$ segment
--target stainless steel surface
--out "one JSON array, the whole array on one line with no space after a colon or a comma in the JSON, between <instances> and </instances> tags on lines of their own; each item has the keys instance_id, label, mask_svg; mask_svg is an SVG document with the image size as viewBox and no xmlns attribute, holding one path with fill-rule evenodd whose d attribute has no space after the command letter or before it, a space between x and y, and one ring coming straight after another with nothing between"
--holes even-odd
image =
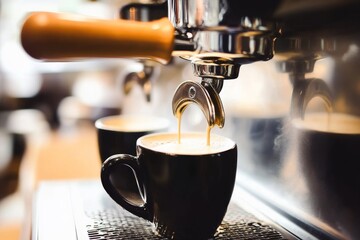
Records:
<instances>
[{"instance_id":1,"label":"stainless steel surface","mask_svg":"<svg viewBox=\"0 0 360 240\"><path fill-rule=\"evenodd\" d=\"M135 2L128 4L124 6L120 9L120 18L123 19L138 21L142 21L145 22L154 20L159 19L163 17L167 17L167 4L166 0L161 0L163 1L150 1L147 3L139 3Z\"/></svg>"},{"instance_id":2,"label":"stainless steel surface","mask_svg":"<svg viewBox=\"0 0 360 240\"><path fill-rule=\"evenodd\" d=\"M288 37L281 37L275 40L275 52L277 57L287 59L312 59L316 60L328 56L329 54L336 53L336 51L340 51L339 47L336 43L336 38L332 37L310 36L292 36Z\"/></svg>"},{"instance_id":3,"label":"stainless steel surface","mask_svg":"<svg viewBox=\"0 0 360 240\"><path fill-rule=\"evenodd\" d=\"M223 86L223 80L228 79L234 79L239 77L240 65L262 60L265 61L273 58L273 46L274 40L279 31L275 22L267 19L265 14L261 16L257 15L248 15L237 12L235 15L231 12L240 7L239 2L233 1L215 1L203 0L199 1L179 0L168 0L168 16L176 30L176 38L184 41L193 42L194 49L191 51L181 51L177 54L181 57L190 61L193 67L194 75L203 79L202 82L213 87L219 94ZM211 117L207 113L208 104L201 104L209 125L212 126L212 119L221 118L220 116ZM218 96L209 91L210 97L214 99L222 105ZM272 1L273 6L277 5L277 1ZM186 99L185 102L190 102L194 100ZM255 6L245 6L244 7L252 8ZM223 126L223 121L221 121L220 125ZM174 99L179 97L177 94Z\"/></svg>"},{"instance_id":4,"label":"stainless steel surface","mask_svg":"<svg viewBox=\"0 0 360 240\"><path fill-rule=\"evenodd\" d=\"M273 56L273 41L279 30L274 22L255 15L244 15L238 12L234 14L231 12L240 7L241 3L234 1L219 1L203 0L199 1L183 0L168 0L168 17L176 29L176 38L185 39L194 43L194 51L183 51L175 54L191 61L194 67L194 75L201 77L210 77L224 79L233 79L237 77L239 73L240 65L262 60L270 60ZM272 1L273 5L277 5L277 1Z\"/></svg>"},{"instance_id":5,"label":"stainless steel surface","mask_svg":"<svg viewBox=\"0 0 360 240\"><path fill-rule=\"evenodd\" d=\"M261 1L255 1L252 3L248 3L234 0L222 1L201 0L197 1L181 0L168 0L169 11L168 13L170 21L180 30L187 31L192 29L197 30L195 29L224 30L228 32L229 28L236 30L243 30L248 29L252 31L270 31L273 29L273 25L262 21L262 20L257 17L267 17L275 8L278 5L279 1L269 1L262 4L263 9L259 9L259 5L256 5L263 2Z\"/></svg>"},{"instance_id":6,"label":"stainless steel surface","mask_svg":"<svg viewBox=\"0 0 360 240\"><path fill-rule=\"evenodd\" d=\"M207 57L196 59L194 58L192 62L193 69L196 76L204 78L211 78L220 80L229 79L233 79L237 78L239 73L240 67L241 66L228 59L223 58L214 56L215 57Z\"/></svg>"}]
</instances>

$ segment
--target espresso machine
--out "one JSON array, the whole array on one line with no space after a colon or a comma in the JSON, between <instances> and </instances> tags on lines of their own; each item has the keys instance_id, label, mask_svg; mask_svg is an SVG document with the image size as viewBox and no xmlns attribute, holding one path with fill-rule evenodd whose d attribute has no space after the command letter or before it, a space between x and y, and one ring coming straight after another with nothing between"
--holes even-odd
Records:
<instances>
[{"instance_id":1,"label":"espresso machine","mask_svg":"<svg viewBox=\"0 0 360 240\"><path fill-rule=\"evenodd\" d=\"M135 79L144 86L149 83L156 62L163 64L165 69L175 58L184 59L191 65L195 80L184 80L174 91L171 105L174 116L179 118L190 104L195 104L200 108L209 127L230 128L231 136L239 144L238 185L254 199L265 204L273 220L297 239L358 239L360 235L358 227L360 223L360 186L357 163L344 160L342 167L304 166L303 159L293 156L294 147L299 140L291 131L291 122L295 119L305 120L308 111L322 111L348 114L358 118L360 114L360 94L359 81L360 71L357 65L359 59L360 33L358 29L360 2L353 0L316 1L274 0L269 1L209 0L179 0L157 1L128 2L121 7L118 20L100 20L66 14L48 13L32 13L24 22L21 37L23 47L30 56L45 61L58 61L94 58L131 58L143 64L143 70L135 74ZM242 79L242 71L252 66L263 66L265 63L271 66L273 75L269 74L269 79L279 75L290 84L290 97L284 100L289 105L281 116L249 115L244 116L228 111L222 100L227 84L243 81L253 81L257 79ZM243 88L235 91L240 95L246 93L247 89ZM147 98L150 102L150 92L144 87Z\"/></svg>"}]
</instances>

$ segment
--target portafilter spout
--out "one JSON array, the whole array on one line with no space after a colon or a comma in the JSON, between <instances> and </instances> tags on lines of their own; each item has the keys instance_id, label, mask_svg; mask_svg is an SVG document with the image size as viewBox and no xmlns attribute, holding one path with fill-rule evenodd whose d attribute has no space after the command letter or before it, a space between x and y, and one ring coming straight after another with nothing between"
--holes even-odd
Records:
<instances>
[{"instance_id":1,"label":"portafilter spout","mask_svg":"<svg viewBox=\"0 0 360 240\"><path fill-rule=\"evenodd\" d=\"M173 113L179 120L181 117L181 115L188 106L188 105L193 103L200 107L208 123L208 127L212 127L216 125L221 128L224 126L225 119L225 115L222 103L220 98L218 94L212 86L208 83L203 81L201 84L193 81L185 81L179 85L175 92L173 97L172 104Z\"/></svg>"},{"instance_id":2,"label":"portafilter spout","mask_svg":"<svg viewBox=\"0 0 360 240\"><path fill-rule=\"evenodd\" d=\"M125 94L125 95L129 94L135 85L139 85L143 91L143 92L148 103L149 102L151 101L151 92L153 87L153 83L152 81L155 69L155 66L152 64L148 64L148 62L146 61L142 61L140 62L144 65L143 66L142 70L138 71L134 71L127 74L125 77L123 84L123 90Z\"/></svg>"},{"instance_id":3,"label":"portafilter spout","mask_svg":"<svg viewBox=\"0 0 360 240\"><path fill-rule=\"evenodd\" d=\"M309 102L316 97L320 97L323 101L325 105L327 113L330 114L333 110L333 99L330 90L326 84L322 79L313 78L309 79L302 79L294 82L294 86L291 103L291 116L293 119L297 118L304 119L307 107Z\"/></svg>"},{"instance_id":4,"label":"portafilter spout","mask_svg":"<svg viewBox=\"0 0 360 240\"><path fill-rule=\"evenodd\" d=\"M330 55L336 54L339 50L335 39L322 37L316 38L311 38L304 36L294 36L281 38L276 41L275 47L278 58L277 69L281 72L289 74L289 78L293 86L293 91L291 101L291 118L297 118L304 119L307 107L309 102L316 97L319 97L324 102L326 110L330 114L333 110L333 99L331 91L324 80L316 78L306 78L306 74L314 71L316 61Z\"/></svg>"}]
</instances>

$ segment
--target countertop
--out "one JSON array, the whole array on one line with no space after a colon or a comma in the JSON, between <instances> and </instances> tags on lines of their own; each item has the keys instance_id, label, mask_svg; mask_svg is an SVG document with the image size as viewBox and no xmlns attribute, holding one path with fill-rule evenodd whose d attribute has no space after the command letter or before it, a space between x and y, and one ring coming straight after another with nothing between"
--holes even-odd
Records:
<instances>
[{"instance_id":1,"label":"countertop","mask_svg":"<svg viewBox=\"0 0 360 240\"><path fill-rule=\"evenodd\" d=\"M16 239L30 239L31 227L31 216L32 200L33 194L36 190L39 183L44 180L79 179L95 179L100 177L100 171L101 165L97 145L96 130L92 123L72 129L64 129L50 130L39 135L35 136L31 136L27 138L27 147L21 163L19 177L19 184L16 192L8 196L0 201L0 239L5 239L9 240Z\"/></svg>"}]
</instances>

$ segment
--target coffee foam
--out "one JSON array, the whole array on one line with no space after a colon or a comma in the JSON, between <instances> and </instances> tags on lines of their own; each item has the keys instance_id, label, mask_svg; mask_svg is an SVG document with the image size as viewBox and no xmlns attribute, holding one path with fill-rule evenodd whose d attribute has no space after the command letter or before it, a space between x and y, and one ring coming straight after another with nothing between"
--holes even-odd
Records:
<instances>
[{"instance_id":1,"label":"coffee foam","mask_svg":"<svg viewBox=\"0 0 360 240\"><path fill-rule=\"evenodd\" d=\"M298 128L302 128L307 129L324 132L340 133L347 134L360 134L360 118L355 116L339 113L309 113L311 114L306 114L304 120L298 119L294 119L293 124Z\"/></svg>"},{"instance_id":2,"label":"coffee foam","mask_svg":"<svg viewBox=\"0 0 360 240\"><path fill-rule=\"evenodd\" d=\"M120 115L118 116L113 116L105 117L96 121L95 126L99 129L103 129L113 131L136 132L154 131L157 130L166 129L170 123L166 119L152 116L140 115Z\"/></svg>"},{"instance_id":3,"label":"coffee foam","mask_svg":"<svg viewBox=\"0 0 360 240\"><path fill-rule=\"evenodd\" d=\"M211 133L210 141L210 145L206 145L206 134L202 133L181 133L181 144L178 143L178 133L160 133L158 134L154 134L148 135L143 137L138 140L138 144L155 151L171 154L194 155L212 154L226 151L234 147L235 143L231 140L227 138L217 135Z\"/></svg>"}]
</instances>

